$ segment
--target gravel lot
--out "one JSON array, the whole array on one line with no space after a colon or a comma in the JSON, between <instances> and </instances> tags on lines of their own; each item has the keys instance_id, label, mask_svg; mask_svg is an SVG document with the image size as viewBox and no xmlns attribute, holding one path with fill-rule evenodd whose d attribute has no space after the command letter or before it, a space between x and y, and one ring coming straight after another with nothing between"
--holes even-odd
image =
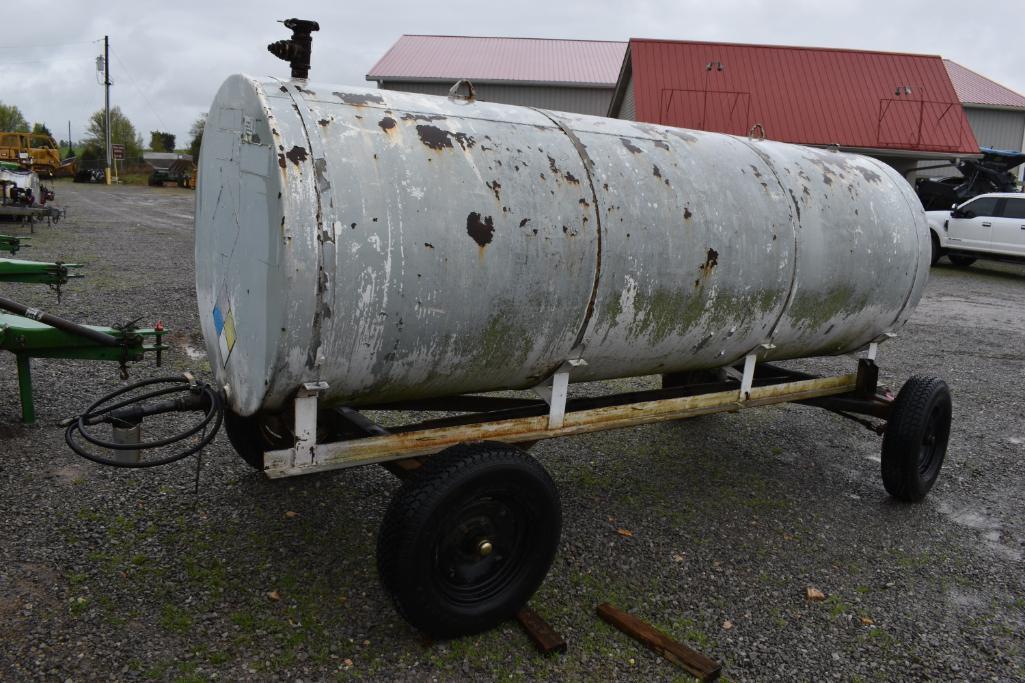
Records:
<instances>
[{"instance_id":1,"label":"gravel lot","mask_svg":"<svg viewBox=\"0 0 1025 683\"><path fill-rule=\"evenodd\" d=\"M984 263L961 271L945 264L935 267L924 299L904 333L880 350L883 381L896 390L911 373L945 377L954 394L954 425L946 465L928 499L920 505L895 504L885 496L879 476L879 438L853 423L812 408L789 406L543 442L533 450L560 486L565 518L562 544L551 573L531 604L569 640L568 654L542 659L515 624L477 637L428 645L397 617L377 580L373 552L377 527L397 481L376 466L272 483L248 468L220 436L203 458L199 494L193 493L196 459L153 470L123 471L92 465L69 452L55 423L119 384L115 365L65 361L34 361L38 425L20 426L14 357L0 355L0 680L118 680L527 679L673 680L681 672L597 620L593 607L609 600L723 662L728 680L1025 680L1025 465L1025 405L1021 397L1025 364L1025 268ZM148 361L132 366L133 380L191 369L208 376L206 361L189 357L186 346L201 347L193 287L191 191L168 189L57 184L57 201L69 208L66 222L39 228L25 258L82 262L87 279L70 283L60 305L45 287L5 285L5 294L70 318L97 324L163 319L174 347L164 369ZM848 371L850 360L820 359L800 363L819 372ZM822 603L805 600L808 586L827 595ZM609 382L617 390L651 381Z\"/></svg>"}]
</instances>

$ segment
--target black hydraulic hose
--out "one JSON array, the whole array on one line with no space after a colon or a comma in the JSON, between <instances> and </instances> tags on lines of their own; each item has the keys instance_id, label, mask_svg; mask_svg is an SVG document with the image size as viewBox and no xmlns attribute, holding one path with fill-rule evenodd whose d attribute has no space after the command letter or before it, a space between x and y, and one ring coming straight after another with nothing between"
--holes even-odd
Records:
<instances>
[{"instance_id":1,"label":"black hydraulic hose","mask_svg":"<svg viewBox=\"0 0 1025 683\"><path fill-rule=\"evenodd\" d=\"M5 310L48 325L68 333L88 339L102 346L116 347L121 345L121 340L116 337L31 307L26 306L7 298L0 296L0 309Z\"/></svg>"},{"instance_id":2,"label":"black hydraulic hose","mask_svg":"<svg viewBox=\"0 0 1025 683\"><path fill-rule=\"evenodd\" d=\"M77 454L96 463L123 468L144 468L169 464L199 452L213 441L222 424L224 408L221 392L209 384L196 382L188 376L174 376L143 380L121 388L102 397L71 421L65 432L65 439L69 447ZM204 411L204 418L188 429L165 438L137 444L114 443L96 437L87 430L87 426L104 422L123 423L128 419L171 412L185 412ZM200 431L204 432L198 442L181 451L156 460L135 462L119 461L90 452L77 441L76 434L91 445L114 451L139 451L167 446L192 437ZM136 389L157 384L170 384L177 385L149 392L108 405L112 401ZM189 396L174 400L166 400L150 406L133 405L148 399L175 392L188 392Z\"/></svg>"}]
</instances>

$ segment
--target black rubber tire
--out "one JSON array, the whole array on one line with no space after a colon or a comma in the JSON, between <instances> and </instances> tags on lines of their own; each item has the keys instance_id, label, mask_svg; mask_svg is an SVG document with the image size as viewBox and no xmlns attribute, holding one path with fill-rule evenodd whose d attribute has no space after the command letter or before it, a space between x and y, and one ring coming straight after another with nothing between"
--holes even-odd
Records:
<instances>
[{"instance_id":1,"label":"black rubber tire","mask_svg":"<svg viewBox=\"0 0 1025 683\"><path fill-rule=\"evenodd\" d=\"M951 395L946 383L938 378L914 376L905 383L894 402L882 443L881 468L884 487L891 496L901 501L916 502L923 500L935 482L943 463L949 439L952 410Z\"/></svg>"},{"instance_id":2,"label":"black rubber tire","mask_svg":"<svg viewBox=\"0 0 1025 683\"><path fill-rule=\"evenodd\" d=\"M952 254L949 254L948 257L951 263L955 266L964 268L972 265L977 260L975 257Z\"/></svg>"},{"instance_id":3,"label":"black rubber tire","mask_svg":"<svg viewBox=\"0 0 1025 683\"><path fill-rule=\"evenodd\" d=\"M936 264L943 254L938 237L934 232L930 231L931 239L931 266Z\"/></svg>"},{"instance_id":4,"label":"black rubber tire","mask_svg":"<svg viewBox=\"0 0 1025 683\"><path fill-rule=\"evenodd\" d=\"M561 532L561 507L558 492L549 475L537 461L516 447L495 442L456 445L430 458L402 487L392 499L380 529L377 553L378 571L400 614L413 626L436 638L449 638L483 632L514 616L540 586L555 556ZM493 543L493 552L486 556L476 550L485 539Z\"/></svg>"},{"instance_id":5,"label":"black rubber tire","mask_svg":"<svg viewBox=\"0 0 1025 683\"><path fill-rule=\"evenodd\" d=\"M261 431L261 419L255 416L245 417L239 415L226 408L223 422L225 432L232 446L245 462L255 469L262 471L264 467L264 453L269 450L273 450L277 446L264 437ZM289 444L281 444L282 448Z\"/></svg>"}]
</instances>

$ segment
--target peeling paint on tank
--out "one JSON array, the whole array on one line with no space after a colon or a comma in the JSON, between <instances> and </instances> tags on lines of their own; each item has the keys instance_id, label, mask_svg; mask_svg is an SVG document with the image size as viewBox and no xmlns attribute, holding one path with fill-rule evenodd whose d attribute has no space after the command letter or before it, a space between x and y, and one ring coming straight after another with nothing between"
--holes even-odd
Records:
<instances>
[{"instance_id":1,"label":"peeling paint on tank","mask_svg":"<svg viewBox=\"0 0 1025 683\"><path fill-rule=\"evenodd\" d=\"M370 104L383 104L385 100L379 95L368 93L343 93L338 91L331 93L338 98L342 103L355 106L364 106Z\"/></svg>"},{"instance_id":2,"label":"peeling paint on tank","mask_svg":"<svg viewBox=\"0 0 1025 683\"><path fill-rule=\"evenodd\" d=\"M632 142L629 138L620 138L620 141L625 148L633 154L637 154L642 153L643 150Z\"/></svg>"},{"instance_id":3,"label":"peeling paint on tank","mask_svg":"<svg viewBox=\"0 0 1025 683\"><path fill-rule=\"evenodd\" d=\"M308 154L306 148L295 145L284 156L286 157L296 165L298 166L308 158Z\"/></svg>"},{"instance_id":4,"label":"peeling paint on tank","mask_svg":"<svg viewBox=\"0 0 1025 683\"><path fill-rule=\"evenodd\" d=\"M485 247L492 241L495 230L493 220L491 216L483 216L475 211L468 214L466 222L466 232L481 248Z\"/></svg>"},{"instance_id":5,"label":"peeling paint on tank","mask_svg":"<svg viewBox=\"0 0 1025 683\"><path fill-rule=\"evenodd\" d=\"M435 126L429 125L417 125L416 129L422 143L431 149L440 150L447 148L453 148L453 141L457 142L464 151L474 146L475 141L472 137L461 132L455 132L441 129Z\"/></svg>"},{"instance_id":6,"label":"peeling paint on tank","mask_svg":"<svg viewBox=\"0 0 1025 683\"><path fill-rule=\"evenodd\" d=\"M391 133L395 128L397 124L394 118L386 116L380 120L378 124L382 130L387 133Z\"/></svg>"}]
</instances>

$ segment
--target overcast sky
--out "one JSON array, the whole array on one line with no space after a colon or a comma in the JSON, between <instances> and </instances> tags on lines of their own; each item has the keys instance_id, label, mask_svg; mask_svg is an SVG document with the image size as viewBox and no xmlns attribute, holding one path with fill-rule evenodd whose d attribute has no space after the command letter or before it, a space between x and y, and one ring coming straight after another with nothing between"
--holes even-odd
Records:
<instances>
[{"instance_id":1,"label":"overcast sky","mask_svg":"<svg viewBox=\"0 0 1025 683\"><path fill-rule=\"evenodd\" d=\"M510 36L619 40L640 37L853 48L943 55L1025 94L1025 3L1020 0L889 0L885 2L806 0L632 0L515 0L507 3L460 0L361 2L178 1L155 3L115 0L100 2L53 2L34 0L4 21L32 28L0 31L0 102L17 105L30 122L44 121L57 138L66 138L69 119L74 140L81 137L89 115L103 106L103 95L95 71L104 33L111 37L112 104L119 105L148 143L149 131L159 129L176 133L179 147L187 146L190 123L207 108L223 78L235 72L288 77L288 66L266 52L266 44L289 35L275 20L296 16L320 21L321 31L314 35L312 81L364 86L366 73L402 33Z\"/></svg>"}]
</instances>

